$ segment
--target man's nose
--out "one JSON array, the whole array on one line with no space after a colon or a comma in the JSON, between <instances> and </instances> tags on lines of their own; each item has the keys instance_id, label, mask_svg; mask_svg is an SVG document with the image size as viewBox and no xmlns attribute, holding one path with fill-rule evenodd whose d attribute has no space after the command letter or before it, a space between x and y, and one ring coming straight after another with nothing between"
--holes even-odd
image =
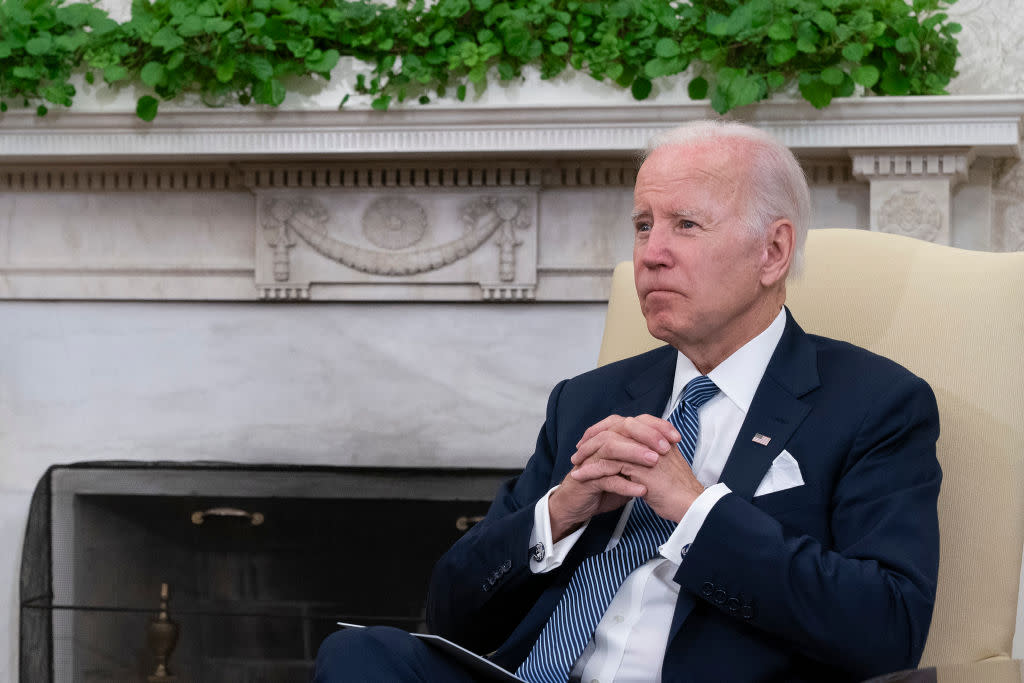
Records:
<instances>
[{"instance_id":1,"label":"man's nose","mask_svg":"<svg viewBox=\"0 0 1024 683\"><path fill-rule=\"evenodd\" d=\"M669 247L669 237L668 232L665 228L655 225L650 230L642 247L640 256L642 265L649 267L666 266L671 264L671 251Z\"/></svg>"}]
</instances>

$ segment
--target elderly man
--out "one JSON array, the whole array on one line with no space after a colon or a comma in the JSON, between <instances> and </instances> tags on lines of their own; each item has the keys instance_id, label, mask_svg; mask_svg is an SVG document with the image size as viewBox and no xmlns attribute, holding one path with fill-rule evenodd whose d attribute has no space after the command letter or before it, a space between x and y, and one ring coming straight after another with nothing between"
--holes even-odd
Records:
<instances>
[{"instance_id":1,"label":"elderly man","mask_svg":"<svg viewBox=\"0 0 1024 683\"><path fill-rule=\"evenodd\" d=\"M925 383L897 364L846 343L805 334L785 308L786 277L798 259L809 219L809 192L792 153L758 130L735 123L697 122L655 139L637 176L633 211L635 284L649 331L669 345L562 382L552 392L534 454L522 474L502 487L487 516L440 560L433 575L427 617L433 631L479 652L526 681L743 681L854 680L916 665L924 646L934 600L938 560L937 496L942 475L934 453L939 421L933 394ZM381 680L473 680L445 658L391 631L364 634L357 648L327 641L319 658L322 673L357 650L371 661L377 652L394 663Z\"/></svg>"}]
</instances>

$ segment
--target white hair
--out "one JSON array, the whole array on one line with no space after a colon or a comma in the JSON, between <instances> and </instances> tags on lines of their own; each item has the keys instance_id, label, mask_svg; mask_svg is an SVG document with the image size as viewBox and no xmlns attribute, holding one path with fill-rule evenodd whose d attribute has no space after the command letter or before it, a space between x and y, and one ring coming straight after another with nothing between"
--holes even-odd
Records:
<instances>
[{"instance_id":1,"label":"white hair","mask_svg":"<svg viewBox=\"0 0 1024 683\"><path fill-rule=\"evenodd\" d=\"M722 120L698 120L659 134L652 138L643 155L644 160L656 149L666 146L691 146L707 143L737 141L749 143L744 150L749 196L747 200L745 221L749 230L756 236L765 236L770 225L779 219L787 219L793 224L795 233L795 246L791 271L798 274L802 269L804 245L811 218L810 194L803 170L791 151L766 132L746 124Z\"/></svg>"}]
</instances>

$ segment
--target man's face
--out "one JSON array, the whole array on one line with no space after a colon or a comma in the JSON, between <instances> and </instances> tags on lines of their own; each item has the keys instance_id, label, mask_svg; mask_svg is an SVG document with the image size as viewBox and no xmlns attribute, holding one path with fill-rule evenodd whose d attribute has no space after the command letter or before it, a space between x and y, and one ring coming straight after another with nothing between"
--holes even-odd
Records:
<instances>
[{"instance_id":1,"label":"man's face","mask_svg":"<svg viewBox=\"0 0 1024 683\"><path fill-rule=\"evenodd\" d=\"M652 335L675 346L694 361L709 349L733 351L761 331L755 328L763 316L760 306L766 295L760 276L765 256L765 239L752 237L743 221L745 204L743 146L697 144L685 146L667 145L652 152L639 171L634 189L634 252L635 282L644 316Z\"/></svg>"}]
</instances>

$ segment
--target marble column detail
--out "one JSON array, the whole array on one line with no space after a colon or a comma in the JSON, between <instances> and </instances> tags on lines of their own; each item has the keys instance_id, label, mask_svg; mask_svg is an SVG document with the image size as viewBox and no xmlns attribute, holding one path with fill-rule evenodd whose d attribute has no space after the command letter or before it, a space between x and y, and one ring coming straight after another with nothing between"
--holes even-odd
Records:
<instances>
[{"instance_id":1,"label":"marble column detail","mask_svg":"<svg viewBox=\"0 0 1024 683\"><path fill-rule=\"evenodd\" d=\"M1005 251L1024 250L1024 161L1019 159L1000 160L996 170L993 192L995 208L995 229L1001 249Z\"/></svg>"},{"instance_id":2,"label":"marble column detail","mask_svg":"<svg viewBox=\"0 0 1024 683\"><path fill-rule=\"evenodd\" d=\"M938 243L949 244L951 235L951 199L953 187L967 179L969 166L973 158L969 151L954 151L946 150L931 152L927 150L885 151L868 151L857 151L852 155L853 177L870 183L870 217L872 230L901 234Z\"/></svg>"}]
</instances>

